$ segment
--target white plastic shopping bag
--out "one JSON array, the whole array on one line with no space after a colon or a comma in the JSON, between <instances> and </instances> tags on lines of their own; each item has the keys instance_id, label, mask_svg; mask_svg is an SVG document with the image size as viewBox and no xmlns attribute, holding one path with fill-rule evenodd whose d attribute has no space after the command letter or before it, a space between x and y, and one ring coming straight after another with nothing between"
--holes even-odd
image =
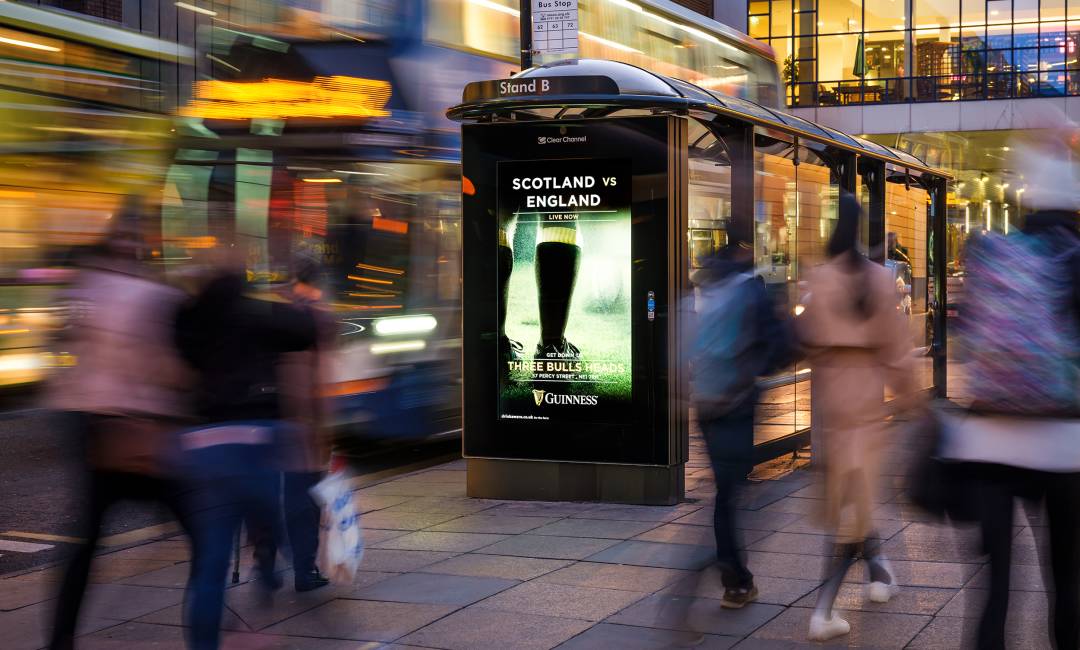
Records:
<instances>
[{"instance_id":1,"label":"white plastic shopping bag","mask_svg":"<svg viewBox=\"0 0 1080 650\"><path fill-rule=\"evenodd\" d=\"M348 475L344 470L332 471L311 489L312 496L323 508L323 537L321 545L322 570L330 580L336 583L351 584L359 567L364 551L364 545L359 513L353 501L353 492Z\"/></svg>"}]
</instances>

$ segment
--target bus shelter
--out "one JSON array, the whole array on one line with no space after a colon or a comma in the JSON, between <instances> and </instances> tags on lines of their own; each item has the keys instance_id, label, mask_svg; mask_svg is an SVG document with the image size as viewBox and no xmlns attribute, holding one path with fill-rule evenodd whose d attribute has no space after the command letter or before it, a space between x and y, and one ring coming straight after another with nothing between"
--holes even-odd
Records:
<instances>
[{"instance_id":1,"label":"bus shelter","mask_svg":"<svg viewBox=\"0 0 1080 650\"><path fill-rule=\"evenodd\" d=\"M893 271L924 388L945 392L945 327L944 224L948 176L911 155L735 97L619 62L581 59L531 68L512 78L472 83L448 116L462 123L464 453L468 461L470 496L672 504L682 498L690 428L688 387L679 313L707 256L733 241L753 247L756 270L781 309L800 314L801 282L806 272L824 259L843 190L854 194L863 205L862 244L867 254ZM794 452L809 443L812 417L810 370L797 364L761 381L762 396L755 425L755 450L759 461Z\"/></svg>"}]
</instances>

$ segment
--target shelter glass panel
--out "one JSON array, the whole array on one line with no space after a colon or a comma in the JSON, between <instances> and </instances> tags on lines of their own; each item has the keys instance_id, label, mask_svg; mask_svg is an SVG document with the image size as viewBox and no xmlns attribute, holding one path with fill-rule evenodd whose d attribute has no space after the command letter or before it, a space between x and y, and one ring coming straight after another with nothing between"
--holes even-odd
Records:
<instances>
[{"instance_id":1,"label":"shelter glass panel","mask_svg":"<svg viewBox=\"0 0 1080 650\"><path fill-rule=\"evenodd\" d=\"M795 269L795 234L798 197L796 181L796 167L793 161L795 148L791 143L759 136L755 153L755 230L754 243L755 273L764 280L770 296L776 303L779 311L789 304ZM796 369L793 365L779 371L764 382L768 388L762 392L755 416L755 441L774 439L793 434L797 430L795 389Z\"/></svg>"}]
</instances>

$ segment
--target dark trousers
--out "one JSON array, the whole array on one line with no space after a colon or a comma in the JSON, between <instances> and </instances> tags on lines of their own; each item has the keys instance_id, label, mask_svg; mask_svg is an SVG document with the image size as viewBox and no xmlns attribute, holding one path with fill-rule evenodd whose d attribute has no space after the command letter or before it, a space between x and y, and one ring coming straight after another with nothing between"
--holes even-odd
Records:
<instances>
[{"instance_id":1,"label":"dark trousers","mask_svg":"<svg viewBox=\"0 0 1080 650\"><path fill-rule=\"evenodd\" d=\"M717 550L717 562L721 572L722 585L726 588L749 588L753 583L753 576L746 566L736 539L735 516L735 500L739 489L752 469L753 439L753 421L755 398L723 417L699 419L699 423L705 440L714 474L717 491L714 510L714 532Z\"/></svg>"},{"instance_id":2,"label":"dark trousers","mask_svg":"<svg viewBox=\"0 0 1080 650\"><path fill-rule=\"evenodd\" d=\"M292 555L294 575L301 579L316 568L321 516L321 509L308 492L322 477L322 472L286 472L277 476L282 489L275 494L275 502L281 502L286 531ZM273 567L278 551L278 543L283 537L280 531L280 516L275 516L273 529L252 521L246 521L255 550L253 556L261 563Z\"/></svg>"},{"instance_id":3,"label":"dark trousers","mask_svg":"<svg viewBox=\"0 0 1080 650\"><path fill-rule=\"evenodd\" d=\"M166 504L181 523L185 523L181 491L175 482L150 476L120 472L90 470L87 480L87 503L81 522L83 540L70 559L63 578L57 604L50 645L53 650L72 648L82 601L87 587L89 572L105 515L114 504L124 500L157 501Z\"/></svg>"},{"instance_id":4,"label":"dark trousers","mask_svg":"<svg viewBox=\"0 0 1080 650\"><path fill-rule=\"evenodd\" d=\"M297 577L304 576L315 569L319 540L321 510L308 491L322 479L322 472L285 472L284 477L284 500L285 523L292 552L294 573Z\"/></svg>"},{"instance_id":5,"label":"dark trousers","mask_svg":"<svg viewBox=\"0 0 1080 650\"><path fill-rule=\"evenodd\" d=\"M1044 502L1048 520L1050 559L1041 558L1043 566L1050 564L1044 581L1048 590L1050 635L1058 650L1074 650L1080 647L1080 506L1080 473L1052 473L988 464L971 464L966 467L977 484L984 551L990 555L991 591L978 629L978 649L983 650L1002 650L1005 646L1005 626L1008 607L1014 508L1014 497L1029 498L1028 505L1038 506L1039 502Z\"/></svg>"},{"instance_id":6,"label":"dark trousers","mask_svg":"<svg viewBox=\"0 0 1080 650\"><path fill-rule=\"evenodd\" d=\"M189 494L189 524L193 547L192 572L187 595L186 616L189 627L189 645L194 650L217 650L224 604L225 583L230 563L235 532L243 519L269 531L276 531L278 475L273 466L274 446L269 444L221 444L187 453L187 466L192 488ZM273 569L265 557L258 557L262 577L268 578Z\"/></svg>"}]
</instances>

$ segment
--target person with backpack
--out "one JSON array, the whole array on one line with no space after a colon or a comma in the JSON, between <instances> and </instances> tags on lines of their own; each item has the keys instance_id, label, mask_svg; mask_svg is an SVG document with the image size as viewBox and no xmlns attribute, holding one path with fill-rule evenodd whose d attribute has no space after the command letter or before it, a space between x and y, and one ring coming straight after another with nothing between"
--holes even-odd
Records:
<instances>
[{"instance_id":1,"label":"person with backpack","mask_svg":"<svg viewBox=\"0 0 1080 650\"><path fill-rule=\"evenodd\" d=\"M708 260L695 277L699 289L694 308L695 323L690 348L691 385L698 423L707 446L717 489L713 522L718 564L724 589L721 607L737 609L756 599L758 594L752 574L746 566L735 537L735 499L739 486L753 469L753 436L755 407L759 396L757 377L769 374L791 362L793 339L785 321L779 319L763 282L753 274L753 251L743 244L729 244Z\"/></svg>"},{"instance_id":2,"label":"person with backpack","mask_svg":"<svg viewBox=\"0 0 1080 650\"><path fill-rule=\"evenodd\" d=\"M840 193L838 220L827 248L828 260L808 273L804 312L798 317L796 329L811 365L815 411L820 420L823 448L826 525L835 533L837 548L822 585L809 625L809 639L821 641L849 633L849 623L833 613L833 606L845 575L860 555L869 564L870 600L886 603L896 590L895 577L873 539L871 514L874 507L886 441L884 391L887 383L899 397L912 394L911 360L912 341L898 308L899 298L891 272L869 260L857 250L858 226L862 210L857 198L846 192Z\"/></svg>"},{"instance_id":3,"label":"person with backpack","mask_svg":"<svg viewBox=\"0 0 1080 650\"><path fill-rule=\"evenodd\" d=\"M974 398L966 417L947 419L941 456L959 465L976 495L984 551L990 555L990 593L978 627L977 648L1004 649L1009 595L1015 499L1024 497L1031 513L1044 503L1047 517L1052 584L1046 584L1050 635L1058 649L1080 648L1080 315L1080 248L1078 183L1065 151L1016 147L1016 166L1028 180L1026 203L1034 209L1021 230L1007 236L989 232L973 236L966 247L966 278L958 340Z\"/></svg>"}]
</instances>

